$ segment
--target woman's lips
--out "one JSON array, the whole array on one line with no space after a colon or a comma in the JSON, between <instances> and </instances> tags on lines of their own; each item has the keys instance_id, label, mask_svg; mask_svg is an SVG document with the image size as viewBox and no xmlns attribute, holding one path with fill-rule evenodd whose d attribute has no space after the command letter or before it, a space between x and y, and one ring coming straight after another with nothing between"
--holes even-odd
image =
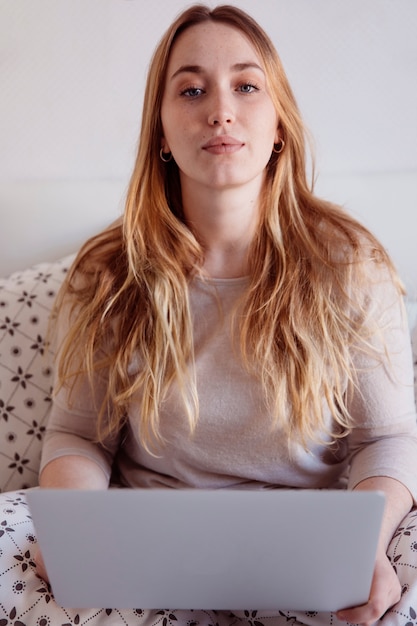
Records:
<instances>
[{"instance_id":1,"label":"woman's lips","mask_svg":"<svg viewBox=\"0 0 417 626\"><path fill-rule=\"evenodd\" d=\"M244 144L240 141L232 137L228 136L219 136L211 139L202 146L202 149L212 154L225 154L232 153L236 152L242 148Z\"/></svg>"}]
</instances>

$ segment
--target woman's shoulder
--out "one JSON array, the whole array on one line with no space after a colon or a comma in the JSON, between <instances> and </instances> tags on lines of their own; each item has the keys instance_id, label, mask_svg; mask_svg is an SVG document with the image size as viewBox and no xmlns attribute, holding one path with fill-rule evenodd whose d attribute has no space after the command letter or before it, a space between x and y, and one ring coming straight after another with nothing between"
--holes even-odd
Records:
<instances>
[{"instance_id":1,"label":"woman's shoulder","mask_svg":"<svg viewBox=\"0 0 417 626\"><path fill-rule=\"evenodd\" d=\"M111 269L116 262L121 260L124 250L122 228L122 220L118 219L102 231L93 236L86 241L79 251L75 259L72 268L78 273L95 274Z\"/></svg>"},{"instance_id":2,"label":"woman's shoulder","mask_svg":"<svg viewBox=\"0 0 417 626\"><path fill-rule=\"evenodd\" d=\"M316 215L316 220L314 228L317 237L328 254L329 261L352 264L362 264L370 269L371 273L379 267L389 266L391 262L385 248L372 231L352 215L343 207L327 201L319 200L320 209Z\"/></svg>"},{"instance_id":3,"label":"woman's shoulder","mask_svg":"<svg viewBox=\"0 0 417 626\"><path fill-rule=\"evenodd\" d=\"M334 293L339 294L340 290L354 300L362 303L368 300L368 294L379 292L380 297L384 294L384 290L390 294L402 295L404 291L400 278L389 254L377 237L364 225L353 216L345 208L320 199L314 207L313 216L310 220L310 231L315 244L310 262L313 269L313 274L324 289L331 287Z\"/></svg>"},{"instance_id":4,"label":"woman's shoulder","mask_svg":"<svg viewBox=\"0 0 417 626\"><path fill-rule=\"evenodd\" d=\"M88 239L80 249L75 258L60 292L62 297L75 297L75 301L83 301L90 299L100 290L113 290L115 284L119 284L124 280L126 273L126 266L123 241L122 226L122 220L118 219L102 231Z\"/></svg>"}]
</instances>

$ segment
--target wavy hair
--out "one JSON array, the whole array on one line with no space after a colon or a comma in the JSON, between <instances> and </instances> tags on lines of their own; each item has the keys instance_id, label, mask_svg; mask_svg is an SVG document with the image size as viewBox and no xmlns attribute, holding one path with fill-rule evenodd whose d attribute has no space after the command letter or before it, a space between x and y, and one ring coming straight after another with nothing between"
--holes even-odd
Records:
<instances>
[{"instance_id":1,"label":"wavy hair","mask_svg":"<svg viewBox=\"0 0 417 626\"><path fill-rule=\"evenodd\" d=\"M191 432L198 419L199 409L193 363L193 339L188 293L189 278L203 266L205 252L183 220L179 172L174 160L165 165L159 157L162 128L160 113L169 56L177 37L191 26L207 21L225 23L241 31L250 41L264 65L269 91L277 112L284 149L280 155L273 153L267 167L260 205L260 218L250 255L250 284L234 322L238 325L239 348L245 366L258 377L276 424L305 444L326 428L322 404L326 402L341 433L349 429L345 380L355 382L349 348L362 342L365 350L371 330L365 323L364 296L368 262L386 265L395 277L394 267L381 245L367 230L338 207L315 196L306 174L306 131L278 54L268 36L250 16L234 6L220 6L212 10L199 4L184 11L168 29L156 49L150 65L144 98L140 140L122 221L87 242L78 255L57 301L58 315L69 302L72 310L69 332L60 349L58 381L68 385L80 375L107 375L107 396L98 410L98 441L121 429L132 399L140 398L139 434L147 449L161 442L159 409L172 382L179 384Z\"/></svg>"}]
</instances>

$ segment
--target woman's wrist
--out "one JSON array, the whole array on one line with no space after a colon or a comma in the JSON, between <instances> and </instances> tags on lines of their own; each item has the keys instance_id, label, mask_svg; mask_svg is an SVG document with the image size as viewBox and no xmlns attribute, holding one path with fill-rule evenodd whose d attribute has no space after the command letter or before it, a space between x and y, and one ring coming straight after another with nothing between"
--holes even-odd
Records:
<instances>
[{"instance_id":1,"label":"woman's wrist","mask_svg":"<svg viewBox=\"0 0 417 626\"><path fill-rule=\"evenodd\" d=\"M393 535L403 519L411 509L413 505L413 498L407 487L397 480L389 477L380 476L382 477L372 477L364 480L355 486L354 490L361 491L380 491L384 493L385 497L385 506L384 513L379 540L378 551L385 553L391 540Z\"/></svg>"}]
</instances>

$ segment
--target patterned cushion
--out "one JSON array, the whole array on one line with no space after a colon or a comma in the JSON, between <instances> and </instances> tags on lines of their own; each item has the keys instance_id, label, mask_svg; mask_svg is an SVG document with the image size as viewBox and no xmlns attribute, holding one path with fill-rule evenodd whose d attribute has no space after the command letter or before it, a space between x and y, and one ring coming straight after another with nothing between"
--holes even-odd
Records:
<instances>
[{"instance_id":1,"label":"patterned cushion","mask_svg":"<svg viewBox=\"0 0 417 626\"><path fill-rule=\"evenodd\" d=\"M21 272L17 272L6 278L0 278L0 491L8 491L37 485L42 440L51 401L52 365L52 355L45 343L45 339L49 316L57 291L73 258L70 256L53 263L42 263Z\"/></svg>"}]
</instances>

